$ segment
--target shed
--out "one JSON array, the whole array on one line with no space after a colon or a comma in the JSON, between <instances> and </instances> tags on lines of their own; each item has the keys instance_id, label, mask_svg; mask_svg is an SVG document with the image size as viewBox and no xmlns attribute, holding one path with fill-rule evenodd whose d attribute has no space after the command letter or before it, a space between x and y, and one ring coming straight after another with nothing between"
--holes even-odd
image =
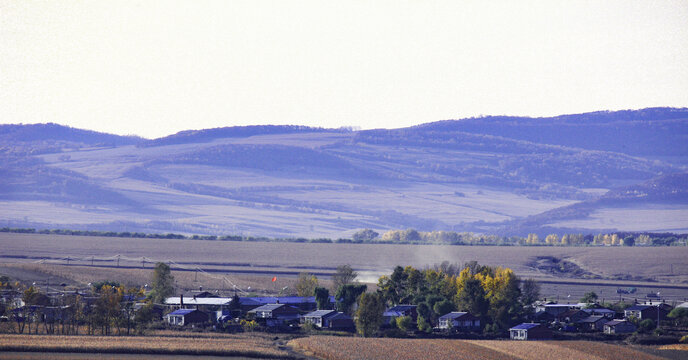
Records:
<instances>
[{"instance_id":1,"label":"shed","mask_svg":"<svg viewBox=\"0 0 688 360\"><path fill-rule=\"evenodd\" d=\"M510 338L513 340L543 340L552 338L552 331L544 325L536 323L523 323L509 329L510 333Z\"/></svg>"}]
</instances>

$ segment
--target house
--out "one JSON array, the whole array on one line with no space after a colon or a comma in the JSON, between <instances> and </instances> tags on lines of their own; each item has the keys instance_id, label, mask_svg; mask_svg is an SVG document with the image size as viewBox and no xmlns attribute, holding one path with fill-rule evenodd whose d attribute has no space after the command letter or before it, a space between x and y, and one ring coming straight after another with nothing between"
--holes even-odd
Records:
<instances>
[{"instance_id":1,"label":"house","mask_svg":"<svg viewBox=\"0 0 688 360\"><path fill-rule=\"evenodd\" d=\"M604 308L592 308L590 309L585 309L581 310L583 311L590 315L600 315L605 317L609 320L613 320L617 313L613 310L608 309Z\"/></svg>"},{"instance_id":2,"label":"house","mask_svg":"<svg viewBox=\"0 0 688 360\"><path fill-rule=\"evenodd\" d=\"M552 334L551 330L544 325L536 323L523 323L509 329L510 333L510 338L513 340L539 340L550 339L552 338Z\"/></svg>"},{"instance_id":3,"label":"house","mask_svg":"<svg viewBox=\"0 0 688 360\"><path fill-rule=\"evenodd\" d=\"M575 323L591 315L583 310L575 309L571 309L557 315L556 320L563 323Z\"/></svg>"},{"instance_id":4,"label":"house","mask_svg":"<svg viewBox=\"0 0 688 360\"><path fill-rule=\"evenodd\" d=\"M640 320L651 319L656 322L659 318L660 321L666 319L666 317L672 308L667 304L656 304L658 305L642 304L643 305L638 304L630 307L624 310L624 318L634 317Z\"/></svg>"},{"instance_id":5,"label":"house","mask_svg":"<svg viewBox=\"0 0 688 360\"><path fill-rule=\"evenodd\" d=\"M383 326L389 326L393 324L392 322L396 320L396 318L406 316L412 317L411 318L414 323L418 320L417 319L416 305L398 305L393 307L386 310L383 314Z\"/></svg>"},{"instance_id":6,"label":"house","mask_svg":"<svg viewBox=\"0 0 688 360\"><path fill-rule=\"evenodd\" d=\"M338 312L337 314L333 316L328 319L329 329L333 330L350 331L355 331L354 319L342 312Z\"/></svg>"},{"instance_id":7,"label":"house","mask_svg":"<svg viewBox=\"0 0 688 360\"><path fill-rule=\"evenodd\" d=\"M439 318L439 329L453 329L461 331L480 331L480 319L467 312L451 312L444 315Z\"/></svg>"},{"instance_id":8,"label":"house","mask_svg":"<svg viewBox=\"0 0 688 360\"><path fill-rule=\"evenodd\" d=\"M179 309L165 315L165 319L170 325L183 326L190 324L195 324L208 322L209 318L207 314L201 311L193 309Z\"/></svg>"},{"instance_id":9,"label":"house","mask_svg":"<svg viewBox=\"0 0 688 360\"><path fill-rule=\"evenodd\" d=\"M220 310L229 309L232 298L226 297L186 297L183 295L176 297L169 297L165 299L165 304L170 307L178 309L194 309L206 312L214 312Z\"/></svg>"},{"instance_id":10,"label":"house","mask_svg":"<svg viewBox=\"0 0 688 360\"><path fill-rule=\"evenodd\" d=\"M632 323L626 320L622 320L616 319L617 320L612 320L604 324L603 328L605 334L623 334L632 333L636 331L637 327Z\"/></svg>"},{"instance_id":11,"label":"house","mask_svg":"<svg viewBox=\"0 0 688 360\"><path fill-rule=\"evenodd\" d=\"M304 315L300 318L302 323L310 323L319 328L326 328L336 330L349 330L354 328L353 319L344 313L333 310L318 310Z\"/></svg>"},{"instance_id":12,"label":"house","mask_svg":"<svg viewBox=\"0 0 688 360\"><path fill-rule=\"evenodd\" d=\"M587 317L576 322L580 330L585 331L602 331L604 326L609 320L605 316L601 315L592 315Z\"/></svg>"},{"instance_id":13,"label":"house","mask_svg":"<svg viewBox=\"0 0 688 360\"><path fill-rule=\"evenodd\" d=\"M242 312L247 312L257 307L269 304L286 304L296 308L303 312L309 312L314 311L318 308L314 297L284 296L280 297L240 297L240 303ZM334 296L329 296L329 302L333 305L335 301Z\"/></svg>"},{"instance_id":14,"label":"house","mask_svg":"<svg viewBox=\"0 0 688 360\"><path fill-rule=\"evenodd\" d=\"M282 325L298 321L301 313L299 309L290 305L282 304L269 304L260 306L247 312L247 317L255 319L269 327Z\"/></svg>"},{"instance_id":15,"label":"house","mask_svg":"<svg viewBox=\"0 0 688 360\"><path fill-rule=\"evenodd\" d=\"M572 309L581 309L585 305L580 303L576 304L561 304L556 303L552 304L544 304L536 306L536 313L545 312L550 314L556 317L558 315Z\"/></svg>"}]
</instances>

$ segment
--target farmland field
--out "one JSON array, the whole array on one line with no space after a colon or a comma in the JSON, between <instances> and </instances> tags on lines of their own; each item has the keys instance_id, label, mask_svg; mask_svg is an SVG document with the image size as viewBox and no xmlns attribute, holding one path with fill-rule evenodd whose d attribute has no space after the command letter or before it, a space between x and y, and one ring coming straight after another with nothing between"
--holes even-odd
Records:
<instances>
[{"instance_id":1,"label":"farmland field","mask_svg":"<svg viewBox=\"0 0 688 360\"><path fill-rule=\"evenodd\" d=\"M416 359L432 357L434 359L522 359L545 360L555 359L570 360L623 360L627 359L648 360L659 360L660 358L627 347L594 342L576 341L547 341L529 342L493 340L450 340L363 338L315 336L290 340L290 345L305 352L328 360L369 359L381 360L390 359Z\"/></svg>"},{"instance_id":2,"label":"farmland field","mask_svg":"<svg viewBox=\"0 0 688 360\"><path fill-rule=\"evenodd\" d=\"M543 295L578 298L593 285L604 297L616 296L617 287L637 286L639 298L647 293L660 291L665 296L679 300L688 295L688 247L522 247L355 244L248 242L99 237L0 233L0 271L18 279L22 273L70 279L81 284L118 276L138 285L147 282L153 262L162 261L171 263L180 286L189 287L203 286L216 289L224 287L223 276L239 287L266 288L287 286L301 270L311 272L324 280L341 264L348 264L361 273L360 281L374 283L380 275L389 273L395 265L410 265L421 268L447 261L459 263L475 260L483 264L510 267L523 278L531 277L543 282ZM537 257L553 257L569 261L596 278L583 279L565 275L541 272L531 264ZM274 285L265 280L277 275L279 283ZM620 276L632 276L631 280L612 280ZM203 273L197 274L197 268L203 269Z\"/></svg>"},{"instance_id":3,"label":"farmland field","mask_svg":"<svg viewBox=\"0 0 688 360\"><path fill-rule=\"evenodd\" d=\"M23 335L1 334L0 339L0 352L16 351L21 352L68 352L91 353L132 354L234 356L256 358L295 358L292 354L273 342L272 337L258 334L211 336L111 336L107 337L97 336L32 335Z\"/></svg>"}]
</instances>

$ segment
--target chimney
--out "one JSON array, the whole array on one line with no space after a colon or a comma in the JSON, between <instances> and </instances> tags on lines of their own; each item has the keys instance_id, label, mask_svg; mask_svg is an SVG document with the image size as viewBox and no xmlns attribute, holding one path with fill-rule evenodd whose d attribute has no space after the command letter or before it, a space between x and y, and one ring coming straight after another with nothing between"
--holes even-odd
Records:
<instances>
[{"instance_id":1,"label":"chimney","mask_svg":"<svg viewBox=\"0 0 688 360\"><path fill-rule=\"evenodd\" d=\"M180 296L180 308L183 308L184 306L184 298L182 293Z\"/></svg>"}]
</instances>

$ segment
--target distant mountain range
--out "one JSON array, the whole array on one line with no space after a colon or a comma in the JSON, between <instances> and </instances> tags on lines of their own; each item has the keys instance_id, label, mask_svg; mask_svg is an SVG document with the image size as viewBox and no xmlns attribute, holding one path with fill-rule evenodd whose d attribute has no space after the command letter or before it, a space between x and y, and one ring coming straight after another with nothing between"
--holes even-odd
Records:
<instances>
[{"instance_id":1,"label":"distant mountain range","mask_svg":"<svg viewBox=\"0 0 688 360\"><path fill-rule=\"evenodd\" d=\"M238 234L287 237L344 237L361 228L472 231L506 234L541 233L563 231L594 233L604 231L665 231L688 232L688 108L652 108L632 111L600 112L544 118L495 116L434 122L406 128L358 131L291 126L248 126L186 131L154 140L114 135L50 124L24 125L0 125L0 225L7 226L211 234Z\"/></svg>"}]
</instances>

